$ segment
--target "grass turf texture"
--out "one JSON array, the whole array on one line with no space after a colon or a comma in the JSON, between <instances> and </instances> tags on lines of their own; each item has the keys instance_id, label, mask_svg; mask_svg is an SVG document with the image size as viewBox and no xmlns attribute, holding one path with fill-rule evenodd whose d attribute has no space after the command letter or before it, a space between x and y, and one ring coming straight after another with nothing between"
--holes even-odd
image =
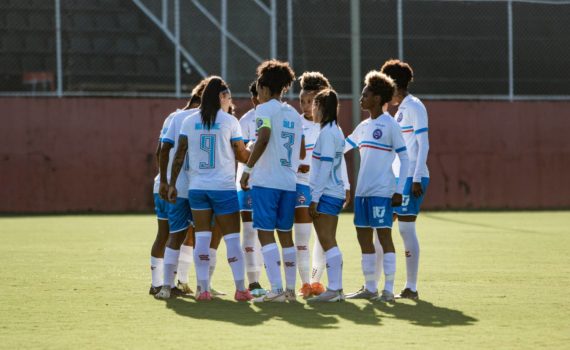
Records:
<instances>
[{"instance_id":1,"label":"grass turf texture","mask_svg":"<svg viewBox=\"0 0 570 350\"><path fill-rule=\"evenodd\" d=\"M422 249L419 290L421 298L419 302L399 301L394 305L357 301L310 306L302 301L296 304L250 304L234 302L231 272L225 260L225 245L221 244L213 286L230 293L229 297L208 303L197 303L192 299L155 300L147 294L150 283L149 253L156 229L154 216L69 216L0 218L0 254L2 289L0 293L0 348L194 348L199 345L201 349L241 348L302 349L311 346L323 349L347 349L386 346L393 348L504 348L567 347L570 341L568 289L569 281L570 214L566 212L468 213L438 213L423 213L417 225ZM359 249L349 213L341 216L338 239L344 258L344 285L347 293L358 289L362 281ZM394 234L398 258L396 291L400 290L405 280L405 269L401 239L396 228ZM190 282L196 281L192 270ZM262 285L267 286L267 280L263 276Z\"/></svg>"}]
</instances>

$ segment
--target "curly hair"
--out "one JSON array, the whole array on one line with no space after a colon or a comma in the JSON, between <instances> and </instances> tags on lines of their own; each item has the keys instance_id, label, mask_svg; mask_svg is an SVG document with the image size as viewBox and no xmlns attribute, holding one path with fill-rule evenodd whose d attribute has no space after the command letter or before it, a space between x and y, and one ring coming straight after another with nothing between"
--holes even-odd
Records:
<instances>
[{"instance_id":1,"label":"curly hair","mask_svg":"<svg viewBox=\"0 0 570 350\"><path fill-rule=\"evenodd\" d=\"M318 93L314 98L314 104L318 106L321 110L323 115L321 122L321 127L323 127L334 122L337 122L338 116L338 95L334 90L326 88Z\"/></svg>"},{"instance_id":2,"label":"curly hair","mask_svg":"<svg viewBox=\"0 0 570 350\"><path fill-rule=\"evenodd\" d=\"M393 79L396 84L398 89L407 90L410 82L413 82L413 70L409 64L396 59L392 59L385 62L381 68L381 72L387 75Z\"/></svg>"},{"instance_id":3,"label":"curly hair","mask_svg":"<svg viewBox=\"0 0 570 350\"><path fill-rule=\"evenodd\" d=\"M295 78L295 73L291 67L290 67L288 62L284 62L273 59L262 62L257 68L257 81L259 85L269 88L270 92L273 94L279 94L290 87Z\"/></svg>"},{"instance_id":4,"label":"curly hair","mask_svg":"<svg viewBox=\"0 0 570 350\"><path fill-rule=\"evenodd\" d=\"M322 73L318 72L304 72L299 78L299 82L302 90L309 91L319 91L325 89L330 89L331 86L328 80Z\"/></svg>"},{"instance_id":5,"label":"curly hair","mask_svg":"<svg viewBox=\"0 0 570 350\"><path fill-rule=\"evenodd\" d=\"M256 84L256 83L255 79L254 81L250 83L249 87L249 91L252 97L257 97L258 95Z\"/></svg>"},{"instance_id":6,"label":"curly hair","mask_svg":"<svg viewBox=\"0 0 570 350\"><path fill-rule=\"evenodd\" d=\"M391 100L395 92L396 85L392 78L391 78L385 74L378 71L372 70L366 74L365 79L365 84L374 95L379 95L381 98L381 104L383 105Z\"/></svg>"}]
</instances>

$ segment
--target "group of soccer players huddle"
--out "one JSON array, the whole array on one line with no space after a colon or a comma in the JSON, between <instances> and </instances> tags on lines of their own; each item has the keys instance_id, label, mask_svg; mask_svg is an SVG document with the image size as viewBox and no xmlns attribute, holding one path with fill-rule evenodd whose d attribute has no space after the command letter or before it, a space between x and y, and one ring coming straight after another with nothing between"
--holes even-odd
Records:
<instances>
[{"instance_id":1,"label":"group of soccer players huddle","mask_svg":"<svg viewBox=\"0 0 570 350\"><path fill-rule=\"evenodd\" d=\"M170 114L164 121L156 153L159 170L154 186L155 208L158 220L158 232L151 251L152 284L149 293L160 299L194 293L189 286L188 271L194 261L197 283L195 299L204 302L224 293L212 288L211 281L215 269L217 249L223 237L236 289L234 297L236 301L271 302L295 301L298 295L312 302L333 302L348 299L365 299L391 302L398 298L418 299L417 278L420 253L415 224L429 181L426 163L429 148L427 111L421 101L408 93L408 85L414 79L410 64L397 60L389 60L377 71L371 71L365 76L360 105L370 115L345 138L338 124L339 98L326 77L318 72L304 72L300 78L300 114L281 98L295 80L295 74L287 62L267 60L257 68L257 78L250 86L252 108L238 120L234 115L230 89L225 81L217 76L206 77L194 89L186 106ZM344 153L357 148L361 159L354 201L354 224L361 249L364 284L357 292L344 295L342 279L343 257L336 240L338 215L351 199ZM396 217L405 248L407 276L405 288L397 295L393 295L396 260L391 228ZM264 266L270 285L266 290L260 284L260 276ZM309 245L313 226L316 234L311 260ZM325 289L320 280L326 268L329 283ZM399 107L394 117L387 112L390 104ZM377 289L383 269L384 285L380 294ZM296 286L297 270L302 281L297 295ZM275 237L275 230L281 247L281 255ZM282 281L281 265L285 276Z\"/></svg>"}]
</instances>

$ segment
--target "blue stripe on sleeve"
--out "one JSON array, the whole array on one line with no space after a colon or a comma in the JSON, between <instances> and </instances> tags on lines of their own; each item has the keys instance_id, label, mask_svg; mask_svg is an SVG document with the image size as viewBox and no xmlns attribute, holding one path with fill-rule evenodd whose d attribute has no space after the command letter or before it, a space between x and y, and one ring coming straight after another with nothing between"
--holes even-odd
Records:
<instances>
[{"instance_id":1,"label":"blue stripe on sleeve","mask_svg":"<svg viewBox=\"0 0 570 350\"><path fill-rule=\"evenodd\" d=\"M248 144L247 143L251 140L247 139L243 139L244 143Z\"/></svg>"},{"instance_id":2,"label":"blue stripe on sleeve","mask_svg":"<svg viewBox=\"0 0 570 350\"><path fill-rule=\"evenodd\" d=\"M243 137L235 137L237 138L233 138L229 139L232 141L230 142L234 142L238 141L243 140Z\"/></svg>"},{"instance_id":3,"label":"blue stripe on sleeve","mask_svg":"<svg viewBox=\"0 0 570 350\"><path fill-rule=\"evenodd\" d=\"M425 132L429 131L428 130L427 126L426 128L422 128L418 130L415 131L415 134L419 134Z\"/></svg>"},{"instance_id":4,"label":"blue stripe on sleeve","mask_svg":"<svg viewBox=\"0 0 570 350\"><path fill-rule=\"evenodd\" d=\"M162 138L162 142L164 143L168 143L173 145L176 143L172 140L167 138Z\"/></svg>"},{"instance_id":5,"label":"blue stripe on sleeve","mask_svg":"<svg viewBox=\"0 0 570 350\"><path fill-rule=\"evenodd\" d=\"M321 156L321 153L315 152L313 152L313 155L320 156Z\"/></svg>"},{"instance_id":6,"label":"blue stripe on sleeve","mask_svg":"<svg viewBox=\"0 0 570 350\"><path fill-rule=\"evenodd\" d=\"M353 142L350 138L346 138L346 141L354 148L358 147L357 146L357 144Z\"/></svg>"},{"instance_id":7,"label":"blue stripe on sleeve","mask_svg":"<svg viewBox=\"0 0 570 350\"><path fill-rule=\"evenodd\" d=\"M397 149L394 151L398 153L404 151L408 150L407 149L406 146L404 146L402 147Z\"/></svg>"},{"instance_id":8,"label":"blue stripe on sleeve","mask_svg":"<svg viewBox=\"0 0 570 350\"><path fill-rule=\"evenodd\" d=\"M323 161L332 162L333 160L333 158L329 157L320 157L320 160Z\"/></svg>"}]
</instances>

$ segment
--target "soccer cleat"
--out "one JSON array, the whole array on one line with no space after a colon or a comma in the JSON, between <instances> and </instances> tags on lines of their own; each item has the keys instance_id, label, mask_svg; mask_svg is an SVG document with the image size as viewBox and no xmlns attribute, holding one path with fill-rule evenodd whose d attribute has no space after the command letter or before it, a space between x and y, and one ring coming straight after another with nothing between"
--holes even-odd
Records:
<instances>
[{"instance_id":1,"label":"soccer cleat","mask_svg":"<svg viewBox=\"0 0 570 350\"><path fill-rule=\"evenodd\" d=\"M384 290L383 290L381 295L370 300L377 301L378 301L386 303L393 302L395 301L394 294L391 292Z\"/></svg>"},{"instance_id":2,"label":"soccer cleat","mask_svg":"<svg viewBox=\"0 0 570 350\"><path fill-rule=\"evenodd\" d=\"M162 286L159 292L153 296L157 299L160 299L165 300L170 298L171 296L171 289L170 287L165 285L166 286Z\"/></svg>"},{"instance_id":3,"label":"soccer cleat","mask_svg":"<svg viewBox=\"0 0 570 350\"><path fill-rule=\"evenodd\" d=\"M210 287L211 295L213 297L215 297L224 296L228 294L222 291L217 290L212 287Z\"/></svg>"},{"instance_id":4,"label":"soccer cleat","mask_svg":"<svg viewBox=\"0 0 570 350\"><path fill-rule=\"evenodd\" d=\"M260 282L253 282L255 283L250 283L248 288L251 293L251 295L255 297L259 297L264 295L268 292L264 289L263 289L259 283Z\"/></svg>"},{"instance_id":5,"label":"soccer cleat","mask_svg":"<svg viewBox=\"0 0 570 350\"><path fill-rule=\"evenodd\" d=\"M338 302L346 300L342 290L343 289L335 291L333 290L328 289L323 293L319 295L314 297L307 300L309 303L316 302Z\"/></svg>"},{"instance_id":6,"label":"soccer cleat","mask_svg":"<svg viewBox=\"0 0 570 350\"><path fill-rule=\"evenodd\" d=\"M378 297L378 292L372 292L368 290L363 286L361 289L356 292L346 295L346 299L365 299L370 300L376 297Z\"/></svg>"},{"instance_id":7,"label":"soccer cleat","mask_svg":"<svg viewBox=\"0 0 570 350\"><path fill-rule=\"evenodd\" d=\"M285 300L288 301L295 302L296 300L296 295L295 290L293 290L287 289L285 292Z\"/></svg>"},{"instance_id":8,"label":"soccer cleat","mask_svg":"<svg viewBox=\"0 0 570 350\"><path fill-rule=\"evenodd\" d=\"M183 296L188 295L180 289L176 287L174 287L170 289L170 292L172 296Z\"/></svg>"},{"instance_id":9,"label":"soccer cleat","mask_svg":"<svg viewBox=\"0 0 570 350\"><path fill-rule=\"evenodd\" d=\"M304 283L299 291L298 296L302 296L305 299L311 297L312 293L312 289L310 284L308 283Z\"/></svg>"},{"instance_id":10,"label":"soccer cleat","mask_svg":"<svg viewBox=\"0 0 570 350\"><path fill-rule=\"evenodd\" d=\"M188 283L183 283L179 281L177 283L177 289L181 290L182 292L183 293L187 295L189 294L193 294L193 290L189 287Z\"/></svg>"},{"instance_id":11,"label":"soccer cleat","mask_svg":"<svg viewBox=\"0 0 570 350\"><path fill-rule=\"evenodd\" d=\"M197 301L210 301L212 300L212 296L209 291L204 291L199 293L196 298Z\"/></svg>"},{"instance_id":12,"label":"soccer cleat","mask_svg":"<svg viewBox=\"0 0 570 350\"><path fill-rule=\"evenodd\" d=\"M152 286L152 284L149 290L149 294L154 296L155 295L160 292L160 291L162 287L163 286Z\"/></svg>"},{"instance_id":13,"label":"soccer cleat","mask_svg":"<svg viewBox=\"0 0 570 350\"><path fill-rule=\"evenodd\" d=\"M409 288L406 288L400 292L401 293L397 295L396 294L395 299L405 299L418 300L419 298L419 294L416 290L415 292L413 291Z\"/></svg>"},{"instance_id":14,"label":"soccer cleat","mask_svg":"<svg viewBox=\"0 0 570 350\"><path fill-rule=\"evenodd\" d=\"M253 299L253 297L250 292L250 291L246 289L247 290L243 291L236 290L234 297L235 300L238 301L249 301Z\"/></svg>"},{"instance_id":15,"label":"soccer cleat","mask_svg":"<svg viewBox=\"0 0 570 350\"><path fill-rule=\"evenodd\" d=\"M315 282L311 284L311 289L312 295L317 296L326 291L325 287L322 284L318 282Z\"/></svg>"},{"instance_id":16,"label":"soccer cleat","mask_svg":"<svg viewBox=\"0 0 570 350\"><path fill-rule=\"evenodd\" d=\"M286 292L276 293L272 291L268 291L266 294L260 297L253 299L254 304L255 303L264 302L286 302L285 293Z\"/></svg>"}]
</instances>

